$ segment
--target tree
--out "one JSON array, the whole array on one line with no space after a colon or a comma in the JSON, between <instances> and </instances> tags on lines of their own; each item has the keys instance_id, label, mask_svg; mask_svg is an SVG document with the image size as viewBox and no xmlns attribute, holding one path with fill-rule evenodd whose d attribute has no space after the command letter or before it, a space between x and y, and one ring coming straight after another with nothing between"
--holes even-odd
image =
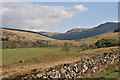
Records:
<instances>
[{"instance_id":1,"label":"tree","mask_svg":"<svg viewBox=\"0 0 120 80\"><path fill-rule=\"evenodd\" d=\"M113 31L115 32L120 32L120 27L116 30ZM119 23L119 25L120 25L120 24Z\"/></svg>"},{"instance_id":2,"label":"tree","mask_svg":"<svg viewBox=\"0 0 120 80\"><path fill-rule=\"evenodd\" d=\"M117 39L113 39L105 38L107 39L102 39L97 41L95 44L98 48L107 47L117 46L119 41Z\"/></svg>"},{"instance_id":3,"label":"tree","mask_svg":"<svg viewBox=\"0 0 120 80\"><path fill-rule=\"evenodd\" d=\"M82 44L81 44L80 48L81 46L82 50L86 50L90 48L89 45L88 45L84 43Z\"/></svg>"},{"instance_id":4,"label":"tree","mask_svg":"<svg viewBox=\"0 0 120 80\"><path fill-rule=\"evenodd\" d=\"M70 51L70 43L66 42L65 42L63 46L63 51L67 51L66 52Z\"/></svg>"}]
</instances>

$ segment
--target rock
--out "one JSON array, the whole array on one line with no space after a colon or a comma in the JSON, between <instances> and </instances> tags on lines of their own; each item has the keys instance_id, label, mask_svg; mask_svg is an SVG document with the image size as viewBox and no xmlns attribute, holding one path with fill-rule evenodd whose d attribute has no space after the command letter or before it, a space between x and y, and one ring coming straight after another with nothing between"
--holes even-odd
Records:
<instances>
[{"instance_id":1,"label":"rock","mask_svg":"<svg viewBox=\"0 0 120 80\"><path fill-rule=\"evenodd\" d=\"M120 61L120 53L115 53L111 52L109 55L109 53L105 53L101 56L94 56L88 59L82 59L81 61L72 63L73 64L65 64L58 67L52 68L48 68L50 69L44 72L38 73L36 75L32 74L34 75L31 75L31 77L28 75L24 76L25 79L26 77L29 78L33 77L34 78L46 78L44 79L49 78L59 78L63 79L68 78L74 79L75 78L83 78L84 74L89 72L93 73L103 65L110 64L108 63L113 63L119 61ZM21 61L19 62L24 62L22 61Z\"/></svg>"},{"instance_id":2,"label":"rock","mask_svg":"<svg viewBox=\"0 0 120 80\"><path fill-rule=\"evenodd\" d=\"M24 63L24 60L22 60L18 62L23 63Z\"/></svg>"}]
</instances>

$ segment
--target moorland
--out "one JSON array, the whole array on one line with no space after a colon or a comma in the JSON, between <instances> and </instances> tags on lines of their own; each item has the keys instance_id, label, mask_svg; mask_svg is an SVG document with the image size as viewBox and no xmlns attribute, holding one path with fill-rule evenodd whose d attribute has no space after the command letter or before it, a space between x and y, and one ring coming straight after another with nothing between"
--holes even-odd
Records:
<instances>
[{"instance_id":1,"label":"moorland","mask_svg":"<svg viewBox=\"0 0 120 80\"><path fill-rule=\"evenodd\" d=\"M2 28L0 29L2 33L1 37L2 37L0 42L2 45L2 77L5 78L11 78L16 76L26 74L24 73L31 74L36 68L36 70L40 70L42 71L51 67L54 67L62 64L69 63L69 64L76 61L86 58L90 58L88 57L103 55L104 53L108 53L111 51L116 52L114 51L118 51L118 47L120 46L120 42L118 38L119 30L120 30L118 24L119 23L110 22L106 22L108 23L101 24L98 26L91 28L85 28L87 29L81 28L76 28L68 31L64 33L60 33L42 32L37 32L24 30L7 28ZM103 70L96 72L98 74L91 77L96 77L101 78L99 77L106 78L117 78L120 70L118 68L118 64L116 63L113 64L106 67L100 68ZM85 76L85 78L88 77L90 76ZM117 72L114 71L118 70L117 71ZM112 72L111 70L112 68Z\"/></svg>"}]
</instances>

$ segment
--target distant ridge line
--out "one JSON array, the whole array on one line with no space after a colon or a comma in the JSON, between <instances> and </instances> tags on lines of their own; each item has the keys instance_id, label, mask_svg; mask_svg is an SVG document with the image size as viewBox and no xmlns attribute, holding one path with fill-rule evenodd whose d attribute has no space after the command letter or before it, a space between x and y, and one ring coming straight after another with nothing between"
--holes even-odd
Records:
<instances>
[{"instance_id":1,"label":"distant ridge line","mask_svg":"<svg viewBox=\"0 0 120 80\"><path fill-rule=\"evenodd\" d=\"M9 28L3 28L2 26L2 29L12 30L25 32L33 33L41 35L47 37L54 39L54 38L40 33L38 32L26 30L17 29Z\"/></svg>"}]
</instances>

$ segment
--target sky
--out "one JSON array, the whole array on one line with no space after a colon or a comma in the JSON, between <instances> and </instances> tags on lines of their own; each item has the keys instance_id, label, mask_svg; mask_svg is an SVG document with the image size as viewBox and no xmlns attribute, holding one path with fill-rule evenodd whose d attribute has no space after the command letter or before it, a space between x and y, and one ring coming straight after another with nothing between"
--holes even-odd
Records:
<instances>
[{"instance_id":1,"label":"sky","mask_svg":"<svg viewBox=\"0 0 120 80\"><path fill-rule=\"evenodd\" d=\"M2 26L5 27L20 29L30 30L35 31L39 31L56 32L65 32L73 28L88 28L95 27L105 22L113 22L118 20L118 3L116 2L6 2L2 3L2 11L0 11L0 12L2 15Z\"/></svg>"},{"instance_id":2,"label":"sky","mask_svg":"<svg viewBox=\"0 0 120 80\"><path fill-rule=\"evenodd\" d=\"M83 2L83 0L0 0L3 2ZM119 2L119 0L84 0L84 2Z\"/></svg>"}]
</instances>

